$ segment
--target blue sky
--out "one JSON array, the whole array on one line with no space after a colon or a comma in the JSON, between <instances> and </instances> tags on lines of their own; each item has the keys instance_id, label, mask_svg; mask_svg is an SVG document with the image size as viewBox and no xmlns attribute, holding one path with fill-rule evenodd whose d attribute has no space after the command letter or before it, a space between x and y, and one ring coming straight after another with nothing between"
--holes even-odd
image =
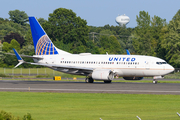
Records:
<instances>
[{"instance_id":1,"label":"blue sky","mask_svg":"<svg viewBox=\"0 0 180 120\"><path fill-rule=\"evenodd\" d=\"M9 18L8 11L17 9L21 11L25 11L28 15L29 16L34 16L38 18L43 18L47 20L49 16L49 13L53 13L54 10L58 8L64 8L73 10L77 15L86 20L88 25L95 26L102 26L107 25L107 24L116 26L115 18L119 15L125 14L130 17L130 21L127 25L127 27L129 27L133 28L137 26L136 19L136 15L139 15L139 11L143 11L143 10L149 13L152 18L155 15L161 17L162 19L166 19L168 23L180 8L180 0L1 0L0 3L1 4L0 11L0 17L5 18Z\"/></svg>"}]
</instances>

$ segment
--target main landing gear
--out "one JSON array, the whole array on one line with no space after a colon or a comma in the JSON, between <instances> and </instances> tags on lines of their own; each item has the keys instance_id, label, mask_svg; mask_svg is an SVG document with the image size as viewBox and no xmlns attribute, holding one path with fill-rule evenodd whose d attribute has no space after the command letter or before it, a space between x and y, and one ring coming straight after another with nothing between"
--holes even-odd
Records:
<instances>
[{"instance_id":1,"label":"main landing gear","mask_svg":"<svg viewBox=\"0 0 180 120\"><path fill-rule=\"evenodd\" d=\"M111 80L104 80L104 83L111 83Z\"/></svg>"},{"instance_id":2,"label":"main landing gear","mask_svg":"<svg viewBox=\"0 0 180 120\"><path fill-rule=\"evenodd\" d=\"M91 77L86 77L85 82L88 83L93 83L94 81L95 80ZM104 83L111 83L111 80L104 80Z\"/></svg>"},{"instance_id":3,"label":"main landing gear","mask_svg":"<svg viewBox=\"0 0 180 120\"><path fill-rule=\"evenodd\" d=\"M85 82L88 83L93 83L94 81L92 77L86 77Z\"/></svg>"},{"instance_id":4,"label":"main landing gear","mask_svg":"<svg viewBox=\"0 0 180 120\"><path fill-rule=\"evenodd\" d=\"M163 79L165 77L163 76L154 76L153 79L153 83L156 84L157 84L158 80L157 82L157 79Z\"/></svg>"}]
</instances>

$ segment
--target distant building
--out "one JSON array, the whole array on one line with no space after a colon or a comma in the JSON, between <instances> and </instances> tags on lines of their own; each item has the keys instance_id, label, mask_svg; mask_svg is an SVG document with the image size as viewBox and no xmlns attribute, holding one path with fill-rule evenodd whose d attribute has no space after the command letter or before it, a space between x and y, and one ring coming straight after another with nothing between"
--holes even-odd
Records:
<instances>
[{"instance_id":1,"label":"distant building","mask_svg":"<svg viewBox=\"0 0 180 120\"><path fill-rule=\"evenodd\" d=\"M128 24L130 22L130 18L124 14L125 15L118 15L116 18L117 25L118 24L121 26Z\"/></svg>"}]
</instances>

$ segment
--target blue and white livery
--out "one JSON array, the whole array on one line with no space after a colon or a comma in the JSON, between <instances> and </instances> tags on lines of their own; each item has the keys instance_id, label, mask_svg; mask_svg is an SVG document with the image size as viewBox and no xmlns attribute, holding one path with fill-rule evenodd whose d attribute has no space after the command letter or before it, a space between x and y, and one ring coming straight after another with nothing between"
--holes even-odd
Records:
<instances>
[{"instance_id":1,"label":"blue and white livery","mask_svg":"<svg viewBox=\"0 0 180 120\"><path fill-rule=\"evenodd\" d=\"M127 55L113 55L105 54L107 55L98 54L84 53L76 54L72 54L62 50L56 48L50 39L36 19L35 17L29 17L29 19L31 30L34 46L35 51L35 55L31 56L21 56L24 57L28 57L33 58L34 62L35 63L26 62L22 59L18 53L14 50L15 54L16 55L19 62L19 64L15 66L17 67L23 63L26 63L36 65L40 65L48 67L57 71L58 71L71 74L82 75L86 76L86 82L93 83L94 80L101 80L105 82L103 83L109 83L113 80L115 76L122 77L126 80L140 80L144 78L142 77L153 77L154 81L152 82L156 83L155 79L161 78L165 75L175 70L174 69L174 68L165 61L159 58L150 56L134 55L130 55L129 51L127 51Z\"/></svg>"}]
</instances>

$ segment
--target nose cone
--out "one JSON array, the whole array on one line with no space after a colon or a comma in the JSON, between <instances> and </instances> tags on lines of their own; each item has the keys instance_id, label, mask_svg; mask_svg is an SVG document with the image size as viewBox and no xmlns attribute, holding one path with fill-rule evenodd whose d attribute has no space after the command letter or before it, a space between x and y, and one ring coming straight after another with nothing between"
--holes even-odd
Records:
<instances>
[{"instance_id":1,"label":"nose cone","mask_svg":"<svg viewBox=\"0 0 180 120\"><path fill-rule=\"evenodd\" d=\"M170 65L169 64L167 69L169 70L169 73L173 72L175 70L173 66Z\"/></svg>"},{"instance_id":2,"label":"nose cone","mask_svg":"<svg viewBox=\"0 0 180 120\"><path fill-rule=\"evenodd\" d=\"M174 71L174 67L170 66L172 65L166 64L164 71L163 73L162 71L163 75L166 75Z\"/></svg>"}]
</instances>

